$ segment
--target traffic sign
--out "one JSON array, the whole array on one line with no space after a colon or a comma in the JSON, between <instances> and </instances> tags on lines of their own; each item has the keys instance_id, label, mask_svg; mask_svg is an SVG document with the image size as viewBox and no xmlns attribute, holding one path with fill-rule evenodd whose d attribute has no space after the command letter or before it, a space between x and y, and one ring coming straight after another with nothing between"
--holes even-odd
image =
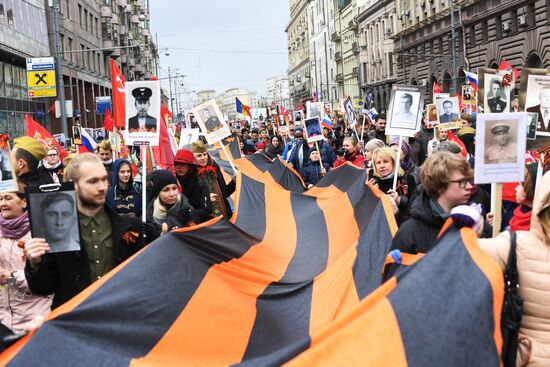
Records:
<instances>
[{"instance_id":1,"label":"traffic sign","mask_svg":"<svg viewBox=\"0 0 550 367\"><path fill-rule=\"evenodd\" d=\"M28 95L30 98L43 97L54 97L57 95L56 86L56 80L55 65L53 57L45 57L41 58L27 58L27 85Z\"/></svg>"}]
</instances>

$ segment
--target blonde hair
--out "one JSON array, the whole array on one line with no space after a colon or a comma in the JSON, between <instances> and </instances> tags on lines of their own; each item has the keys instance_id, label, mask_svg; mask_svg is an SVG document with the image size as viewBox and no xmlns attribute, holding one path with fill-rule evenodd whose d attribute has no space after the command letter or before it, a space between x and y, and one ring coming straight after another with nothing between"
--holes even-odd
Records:
<instances>
[{"instance_id":1,"label":"blonde hair","mask_svg":"<svg viewBox=\"0 0 550 367\"><path fill-rule=\"evenodd\" d=\"M438 198L441 193L447 188L450 182L450 176L453 171L459 171L468 179L473 178L473 171L468 162L463 156L446 151L439 151L441 152L436 152L429 156L424 163L420 176L420 180L428 196L434 198Z\"/></svg>"},{"instance_id":2,"label":"blonde hair","mask_svg":"<svg viewBox=\"0 0 550 367\"><path fill-rule=\"evenodd\" d=\"M113 150L112 147L111 143L108 139L104 140L96 146L100 149L111 151Z\"/></svg>"},{"instance_id":3,"label":"blonde hair","mask_svg":"<svg viewBox=\"0 0 550 367\"><path fill-rule=\"evenodd\" d=\"M388 147L382 147L374 150L372 154L372 158L374 174L378 177L382 177L378 171L376 165L376 160L379 158L386 160L391 160L393 165L393 171L395 171L396 163L396 152L392 148ZM403 176L405 172L400 166L398 176Z\"/></svg>"},{"instance_id":4,"label":"blonde hair","mask_svg":"<svg viewBox=\"0 0 550 367\"><path fill-rule=\"evenodd\" d=\"M162 222L167 216L169 209L162 203L160 199L160 195L154 200L153 207L153 217L157 223L161 224ZM175 205L178 205L180 203L181 199L180 195L177 195L177 200Z\"/></svg>"},{"instance_id":5,"label":"blonde hair","mask_svg":"<svg viewBox=\"0 0 550 367\"><path fill-rule=\"evenodd\" d=\"M70 181L77 182L81 179L81 175L80 169L83 163L88 162L97 163L102 165L102 162L99 157L91 153L84 153L74 156L70 161L66 167L64 174L64 181L66 182Z\"/></svg>"}]
</instances>

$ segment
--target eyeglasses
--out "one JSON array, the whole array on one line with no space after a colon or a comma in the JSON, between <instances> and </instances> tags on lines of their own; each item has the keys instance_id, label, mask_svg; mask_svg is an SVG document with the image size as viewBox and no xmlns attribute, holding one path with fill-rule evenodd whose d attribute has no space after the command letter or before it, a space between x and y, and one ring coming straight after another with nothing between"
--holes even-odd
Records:
<instances>
[{"instance_id":1,"label":"eyeglasses","mask_svg":"<svg viewBox=\"0 0 550 367\"><path fill-rule=\"evenodd\" d=\"M55 157L59 155L56 153L54 154L49 154L46 156L51 157Z\"/></svg>"},{"instance_id":2,"label":"eyeglasses","mask_svg":"<svg viewBox=\"0 0 550 367\"><path fill-rule=\"evenodd\" d=\"M473 186L474 182L473 178L462 178L464 179L454 180L449 181L452 182L457 183L459 184L459 188L463 188L461 189L467 188L468 184L471 186Z\"/></svg>"}]
</instances>

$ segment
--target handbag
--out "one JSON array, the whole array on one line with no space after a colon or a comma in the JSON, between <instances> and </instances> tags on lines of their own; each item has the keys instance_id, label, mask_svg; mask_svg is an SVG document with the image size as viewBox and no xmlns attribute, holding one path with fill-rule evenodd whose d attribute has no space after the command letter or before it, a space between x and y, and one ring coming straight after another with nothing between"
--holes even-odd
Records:
<instances>
[{"instance_id":1,"label":"handbag","mask_svg":"<svg viewBox=\"0 0 550 367\"><path fill-rule=\"evenodd\" d=\"M502 359L504 367L515 367L517 354L519 330L523 311L523 301L517 292L519 288L519 275L517 269L517 259L516 255L517 237L515 232L510 233L511 244L507 264L504 273L505 288L504 299L501 317L501 329L503 341L502 350Z\"/></svg>"}]
</instances>

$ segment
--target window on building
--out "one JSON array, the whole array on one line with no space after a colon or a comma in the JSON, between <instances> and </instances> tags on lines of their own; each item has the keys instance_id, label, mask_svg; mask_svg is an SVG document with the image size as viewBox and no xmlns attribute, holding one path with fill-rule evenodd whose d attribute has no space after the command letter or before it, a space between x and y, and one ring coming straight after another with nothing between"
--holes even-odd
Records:
<instances>
[{"instance_id":1,"label":"window on building","mask_svg":"<svg viewBox=\"0 0 550 367\"><path fill-rule=\"evenodd\" d=\"M73 62L73 53L71 52L69 52L73 50L73 42L72 38L68 37L67 41L68 45L68 51L66 59L67 59L71 62Z\"/></svg>"},{"instance_id":2,"label":"window on building","mask_svg":"<svg viewBox=\"0 0 550 367\"><path fill-rule=\"evenodd\" d=\"M4 4L4 0L0 0L0 22L4 22L5 20Z\"/></svg>"},{"instance_id":3,"label":"window on building","mask_svg":"<svg viewBox=\"0 0 550 367\"><path fill-rule=\"evenodd\" d=\"M7 63L4 63L4 70L5 90L5 96L8 97L13 97L12 73L12 65Z\"/></svg>"},{"instance_id":4,"label":"window on building","mask_svg":"<svg viewBox=\"0 0 550 367\"><path fill-rule=\"evenodd\" d=\"M9 1L6 1L6 16L8 25L13 27L14 25L14 16L12 4L11 0L7 0Z\"/></svg>"},{"instance_id":5,"label":"window on building","mask_svg":"<svg viewBox=\"0 0 550 367\"><path fill-rule=\"evenodd\" d=\"M495 18L496 28L496 37L498 38L502 38L503 33L502 24L502 19L500 15Z\"/></svg>"},{"instance_id":6,"label":"window on building","mask_svg":"<svg viewBox=\"0 0 550 367\"><path fill-rule=\"evenodd\" d=\"M81 4L78 4L79 20L79 24L81 28L83 25L83 9Z\"/></svg>"},{"instance_id":7,"label":"window on building","mask_svg":"<svg viewBox=\"0 0 550 367\"><path fill-rule=\"evenodd\" d=\"M90 13L89 16L90 20L89 18L89 29L90 33L95 34L94 31L94 17L92 13Z\"/></svg>"},{"instance_id":8,"label":"window on building","mask_svg":"<svg viewBox=\"0 0 550 367\"><path fill-rule=\"evenodd\" d=\"M65 16L67 19L71 19L70 12L70 0L65 0Z\"/></svg>"},{"instance_id":9,"label":"window on building","mask_svg":"<svg viewBox=\"0 0 550 367\"><path fill-rule=\"evenodd\" d=\"M482 37L483 43L489 42L488 41L488 23L486 20L481 23L482 31Z\"/></svg>"},{"instance_id":10,"label":"window on building","mask_svg":"<svg viewBox=\"0 0 550 367\"><path fill-rule=\"evenodd\" d=\"M390 52L386 55L388 55L388 65L389 77L393 77L395 75L394 72L394 57L393 52Z\"/></svg>"},{"instance_id":11,"label":"window on building","mask_svg":"<svg viewBox=\"0 0 550 367\"><path fill-rule=\"evenodd\" d=\"M85 8L84 11L84 15L83 17L84 25L83 25L85 30L88 30L88 12Z\"/></svg>"},{"instance_id":12,"label":"window on building","mask_svg":"<svg viewBox=\"0 0 550 367\"><path fill-rule=\"evenodd\" d=\"M87 67L86 58L85 46L82 44L80 45L81 53L80 51L81 62L81 66L83 67Z\"/></svg>"},{"instance_id":13,"label":"window on building","mask_svg":"<svg viewBox=\"0 0 550 367\"><path fill-rule=\"evenodd\" d=\"M95 18L95 33L98 38L99 36L99 20L96 16Z\"/></svg>"}]
</instances>

